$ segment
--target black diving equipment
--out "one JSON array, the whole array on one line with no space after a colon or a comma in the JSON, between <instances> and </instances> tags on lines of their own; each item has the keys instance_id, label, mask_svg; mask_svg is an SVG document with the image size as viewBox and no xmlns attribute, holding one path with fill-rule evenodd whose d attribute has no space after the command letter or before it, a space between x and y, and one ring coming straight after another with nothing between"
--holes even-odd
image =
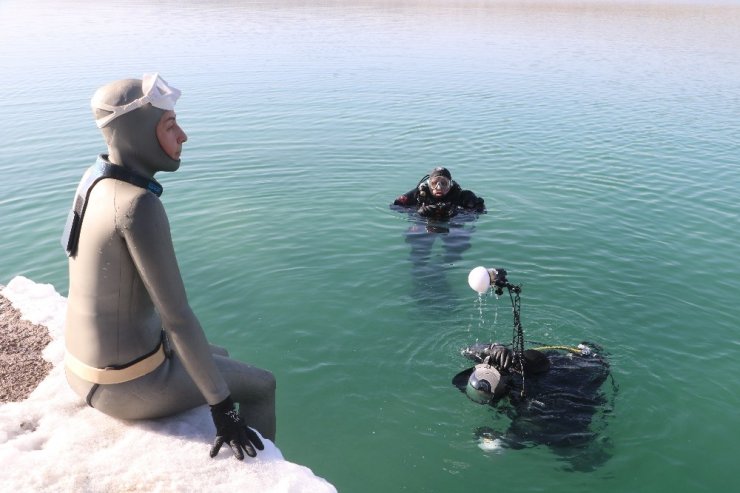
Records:
<instances>
[{"instance_id":1,"label":"black diving equipment","mask_svg":"<svg viewBox=\"0 0 740 493\"><path fill-rule=\"evenodd\" d=\"M496 295L501 296L503 293L503 289L509 286L506 270L502 268L496 269L494 268L489 271L491 274L491 283L494 287L494 291Z\"/></svg>"},{"instance_id":2,"label":"black diving equipment","mask_svg":"<svg viewBox=\"0 0 740 493\"><path fill-rule=\"evenodd\" d=\"M504 368L519 374L522 380L521 393L523 398L525 394L525 388L524 384L525 374L524 368L525 362L524 337L520 316L521 300L520 302L521 286L510 283L507 277L507 271L503 268L486 269L485 267L476 267L469 274L468 281L471 288L482 294L492 286L496 295L501 296L505 288L508 291L512 305L513 321L512 349L506 351L513 351L513 355L499 351L496 355L497 359L508 362L511 368Z\"/></svg>"},{"instance_id":3,"label":"black diving equipment","mask_svg":"<svg viewBox=\"0 0 740 493\"><path fill-rule=\"evenodd\" d=\"M219 452L224 443L228 444L237 459L244 460L244 453L251 457L256 457L256 453L255 448L259 450L263 450L264 446L257 433L246 425L244 421L237 411L232 397L228 396L224 401L210 407L212 417L216 430L216 438L210 452L210 457L214 458Z\"/></svg>"},{"instance_id":4,"label":"black diving equipment","mask_svg":"<svg viewBox=\"0 0 740 493\"><path fill-rule=\"evenodd\" d=\"M107 156L101 154L95 164L88 169L83 176L77 188L72 208L69 213L61 239L61 243L69 258L76 255L81 227L90 193L94 186L102 179L109 178L130 183L134 185L148 190L158 196L162 194L163 188L156 180L146 178L133 172L122 166L115 165L107 161Z\"/></svg>"}]
</instances>

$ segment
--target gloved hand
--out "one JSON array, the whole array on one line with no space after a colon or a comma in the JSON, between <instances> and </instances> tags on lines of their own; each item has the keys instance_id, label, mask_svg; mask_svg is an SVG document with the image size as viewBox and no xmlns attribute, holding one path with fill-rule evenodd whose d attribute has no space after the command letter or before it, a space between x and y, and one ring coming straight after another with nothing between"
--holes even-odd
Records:
<instances>
[{"instance_id":1,"label":"gloved hand","mask_svg":"<svg viewBox=\"0 0 740 493\"><path fill-rule=\"evenodd\" d=\"M216 429L216 438L210 452L212 458L218 454L222 445L226 442L230 447L238 460L244 460L244 452L251 457L256 457L255 447L259 450L263 450L264 446L256 432L249 428L237 412L231 396L229 396L223 401L210 407L212 416Z\"/></svg>"},{"instance_id":2,"label":"gloved hand","mask_svg":"<svg viewBox=\"0 0 740 493\"><path fill-rule=\"evenodd\" d=\"M417 212L420 216L424 217L428 217L433 215L434 210L434 206L432 205L423 205L418 208Z\"/></svg>"},{"instance_id":3,"label":"gloved hand","mask_svg":"<svg viewBox=\"0 0 740 493\"><path fill-rule=\"evenodd\" d=\"M471 210L475 210L477 212L483 212L485 209L484 199L476 196L474 193L468 190L464 190L460 195L460 202L463 208Z\"/></svg>"},{"instance_id":4,"label":"gloved hand","mask_svg":"<svg viewBox=\"0 0 740 493\"><path fill-rule=\"evenodd\" d=\"M510 367L512 363L514 358L514 354L512 350L503 346L499 345L495 345L489 350L490 358L489 363L498 368L502 370L506 370Z\"/></svg>"},{"instance_id":5,"label":"gloved hand","mask_svg":"<svg viewBox=\"0 0 740 493\"><path fill-rule=\"evenodd\" d=\"M476 197L474 200L468 202L465 206L467 208L475 210L477 212L482 212L485 210L484 199Z\"/></svg>"},{"instance_id":6,"label":"gloved hand","mask_svg":"<svg viewBox=\"0 0 740 493\"><path fill-rule=\"evenodd\" d=\"M448 218L454 215L455 210L451 203L444 202L444 203L431 204L423 205L417 210L418 214L424 217L441 218Z\"/></svg>"}]
</instances>

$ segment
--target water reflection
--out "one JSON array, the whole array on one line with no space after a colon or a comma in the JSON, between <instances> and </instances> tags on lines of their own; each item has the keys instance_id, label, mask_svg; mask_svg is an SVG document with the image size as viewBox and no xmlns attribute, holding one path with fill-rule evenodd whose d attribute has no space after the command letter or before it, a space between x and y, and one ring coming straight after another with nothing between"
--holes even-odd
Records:
<instances>
[{"instance_id":1,"label":"water reflection","mask_svg":"<svg viewBox=\"0 0 740 493\"><path fill-rule=\"evenodd\" d=\"M474 223L478 214L461 212L452 220L440 221L421 217L416 212L408 212L411 223L403 234L405 242L410 246L409 256L412 279L412 296L420 307L426 308L447 307L452 294L452 287L448 279L448 271L463 259L463 255L471 246L471 238L476 229ZM434 252L434 244L439 244L441 251ZM405 211L401 207L396 210Z\"/></svg>"}]
</instances>

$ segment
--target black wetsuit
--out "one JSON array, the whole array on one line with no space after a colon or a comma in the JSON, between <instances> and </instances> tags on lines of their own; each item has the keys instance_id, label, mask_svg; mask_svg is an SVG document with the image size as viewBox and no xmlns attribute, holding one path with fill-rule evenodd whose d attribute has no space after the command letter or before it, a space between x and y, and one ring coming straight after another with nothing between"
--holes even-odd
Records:
<instances>
[{"instance_id":1,"label":"black wetsuit","mask_svg":"<svg viewBox=\"0 0 740 493\"><path fill-rule=\"evenodd\" d=\"M418 186L395 199L392 205L410 208L414 208L421 215L426 217L447 218L454 216L458 212L458 208L480 213L485 211L484 199L477 196L472 191L462 189L454 180L449 191L445 196L438 198L434 197L424 177Z\"/></svg>"},{"instance_id":2,"label":"black wetsuit","mask_svg":"<svg viewBox=\"0 0 740 493\"><path fill-rule=\"evenodd\" d=\"M556 453L567 458L574 469L591 469L608 459L608 439L603 433L608 415L612 409L615 386L612 380L611 389L603 384L610 378L610 367L605 357L593 351L586 355L560 350L542 350L550 364L549 370L539 373L525 373L524 383L525 397L521 396L522 384L521 374L510 373L508 394L490 404L511 420L508 428L505 432L482 426L475 431L478 438L498 439L501 446L509 448L521 448L543 444L552 448ZM473 367L459 373L453 379L453 384L464 392ZM480 345L464 350L463 355L480 363L483 359L479 349L487 346Z\"/></svg>"}]
</instances>

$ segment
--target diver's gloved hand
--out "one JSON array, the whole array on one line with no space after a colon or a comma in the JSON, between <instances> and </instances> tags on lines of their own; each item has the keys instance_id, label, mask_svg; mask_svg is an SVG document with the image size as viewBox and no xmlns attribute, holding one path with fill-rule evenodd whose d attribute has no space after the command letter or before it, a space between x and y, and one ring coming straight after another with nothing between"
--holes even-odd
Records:
<instances>
[{"instance_id":1,"label":"diver's gloved hand","mask_svg":"<svg viewBox=\"0 0 740 493\"><path fill-rule=\"evenodd\" d=\"M461 204L463 208L473 210L477 212L481 212L485 210L485 206L484 199L476 196L473 192L466 190L461 193Z\"/></svg>"},{"instance_id":2,"label":"diver's gloved hand","mask_svg":"<svg viewBox=\"0 0 740 493\"><path fill-rule=\"evenodd\" d=\"M473 209L477 212L483 212L485 209L485 205L484 199L477 197L476 198L476 199L465 206L468 208Z\"/></svg>"},{"instance_id":3,"label":"diver's gloved hand","mask_svg":"<svg viewBox=\"0 0 740 493\"><path fill-rule=\"evenodd\" d=\"M263 444L256 432L249 428L241 417L237 412L231 396L229 396L223 401L210 407L212 416L216 429L216 438L210 452L212 458L218 454L222 445L226 442L230 447L238 460L244 460L244 453L251 457L255 457L256 453L255 448L262 451L264 448Z\"/></svg>"},{"instance_id":4,"label":"diver's gloved hand","mask_svg":"<svg viewBox=\"0 0 740 493\"><path fill-rule=\"evenodd\" d=\"M448 218L454 215L455 209L451 203L447 202L442 203L422 205L418 210L418 214L424 217L443 218Z\"/></svg>"},{"instance_id":5,"label":"diver's gloved hand","mask_svg":"<svg viewBox=\"0 0 740 493\"><path fill-rule=\"evenodd\" d=\"M432 205L423 205L418 208L417 212L420 216L424 217L428 217L433 215L434 210L434 206Z\"/></svg>"},{"instance_id":6,"label":"diver's gloved hand","mask_svg":"<svg viewBox=\"0 0 740 493\"><path fill-rule=\"evenodd\" d=\"M499 345L495 345L489 350L490 357L489 364L498 367L499 369L506 370L510 367L512 363L514 358L514 354L512 350L503 346Z\"/></svg>"}]
</instances>

